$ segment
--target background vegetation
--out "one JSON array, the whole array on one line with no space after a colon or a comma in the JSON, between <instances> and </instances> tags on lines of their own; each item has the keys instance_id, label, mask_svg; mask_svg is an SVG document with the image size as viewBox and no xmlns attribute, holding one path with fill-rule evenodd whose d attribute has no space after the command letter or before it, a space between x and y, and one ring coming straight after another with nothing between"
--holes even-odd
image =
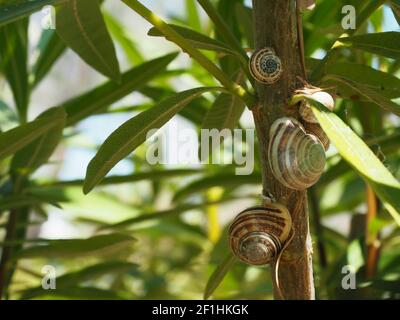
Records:
<instances>
[{"instance_id":1,"label":"background vegetation","mask_svg":"<svg viewBox=\"0 0 400 320\"><path fill-rule=\"evenodd\" d=\"M261 187L260 166L257 156L254 174L236 177L233 165L150 165L146 160L147 145L139 130L146 123L157 129L165 124L182 128L254 128L251 115L245 106L254 102L250 81L246 81L247 49L253 48L252 2L239 0L198 1L192 0L142 1L154 14L135 1L62 0L0 1L0 235L1 243L0 286L3 298L18 299L68 298L141 299L242 298L267 299L272 297L272 283L267 268L254 268L232 260L228 254L226 226L239 211L258 202ZM314 10L303 13L304 39L307 67L313 83L328 88L337 98L335 111L331 114L315 112L333 142L328 152L328 166L321 180L309 192L317 299L398 298L400 294L400 194L399 179L400 97L399 63L400 51L400 1L319 0ZM355 5L358 22L354 37L342 38L342 6ZM57 269L57 290L46 291L41 288L42 267L50 264ZM45 13L38 12L48 3L57 7L57 30L43 30L41 26ZM341 286L344 265L353 265L357 274L357 290L343 290ZM160 22L156 15L160 15L170 26ZM147 24L137 13L151 22Z\"/></svg>"}]
</instances>

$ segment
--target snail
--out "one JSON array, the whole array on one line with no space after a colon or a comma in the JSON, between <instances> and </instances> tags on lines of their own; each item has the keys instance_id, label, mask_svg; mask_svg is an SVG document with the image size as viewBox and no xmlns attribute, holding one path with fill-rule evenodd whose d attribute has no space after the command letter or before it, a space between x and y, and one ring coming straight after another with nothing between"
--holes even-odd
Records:
<instances>
[{"instance_id":1,"label":"snail","mask_svg":"<svg viewBox=\"0 0 400 320\"><path fill-rule=\"evenodd\" d=\"M282 64L280 59L272 48L265 48L255 51L249 60L249 66L250 72L254 79L261 83L268 84L272 84L279 80L281 76L282 72Z\"/></svg>"},{"instance_id":2,"label":"snail","mask_svg":"<svg viewBox=\"0 0 400 320\"><path fill-rule=\"evenodd\" d=\"M301 123L295 119L290 117L284 117L276 119L270 128L268 152L268 161L273 175L280 183L288 188L298 190L304 190L316 183L319 179L325 167L326 159L324 147L317 137L311 134L307 134Z\"/></svg>"},{"instance_id":3,"label":"snail","mask_svg":"<svg viewBox=\"0 0 400 320\"><path fill-rule=\"evenodd\" d=\"M326 150L328 150L330 143L330 141L328 137L322 128L318 123L310 123L306 122L304 125L304 127L307 133L312 134L318 138Z\"/></svg>"},{"instance_id":4,"label":"snail","mask_svg":"<svg viewBox=\"0 0 400 320\"><path fill-rule=\"evenodd\" d=\"M311 98L317 101L323 105L328 109L331 111L333 111L335 103L333 98L329 93L322 91L318 91L311 94L310 93L310 98ZM305 121L309 123L318 123L318 121L314 115L314 114L308 102L303 100L300 104L299 111L301 118Z\"/></svg>"},{"instance_id":5,"label":"snail","mask_svg":"<svg viewBox=\"0 0 400 320\"><path fill-rule=\"evenodd\" d=\"M285 243L288 239L292 228L292 221L290 213L284 205L277 203L269 203L262 206L251 207L238 214L231 225L229 231L229 241L231 249L235 256L241 261L251 265L265 265L276 259L281 252Z\"/></svg>"}]
</instances>

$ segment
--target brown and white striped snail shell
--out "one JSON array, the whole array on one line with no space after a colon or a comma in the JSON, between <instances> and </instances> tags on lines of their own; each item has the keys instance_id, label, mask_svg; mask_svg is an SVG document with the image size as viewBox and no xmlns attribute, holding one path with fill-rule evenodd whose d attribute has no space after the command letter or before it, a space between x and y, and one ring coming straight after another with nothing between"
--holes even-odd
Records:
<instances>
[{"instance_id":1,"label":"brown and white striped snail shell","mask_svg":"<svg viewBox=\"0 0 400 320\"><path fill-rule=\"evenodd\" d=\"M265 48L255 51L249 60L249 66L250 72L254 79L261 83L268 84L272 84L279 80L281 76L282 72L282 64L280 59L272 48Z\"/></svg>"},{"instance_id":2,"label":"brown and white striped snail shell","mask_svg":"<svg viewBox=\"0 0 400 320\"><path fill-rule=\"evenodd\" d=\"M312 134L318 138L326 150L328 150L328 149L330 145L330 141L328 137L322 128L318 123L310 123L306 122L305 124L304 122L304 127L307 133Z\"/></svg>"},{"instance_id":3,"label":"brown and white striped snail shell","mask_svg":"<svg viewBox=\"0 0 400 320\"><path fill-rule=\"evenodd\" d=\"M273 175L280 183L288 188L298 190L304 190L316 183L319 179L325 167L326 159L324 147L317 137L311 134L307 134L301 123L295 119L290 117L283 117L275 120L270 129L268 152L268 161Z\"/></svg>"},{"instance_id":4,"label":"brown and white striped snail shell","mask_svg":"<svg viewBox=\"0 0 400 320\"><path fill-rule=\"evenodd\" d=\"M237 215L230 227L229 232L229 240L231 249L237 258L246 263L252 265L265 265L272 261L278 256L289 236L292 226L292 220L289 212L286 207L281 204L275 203L272 203L259 206L248 208Z\"/></svg>"}]
</instances>

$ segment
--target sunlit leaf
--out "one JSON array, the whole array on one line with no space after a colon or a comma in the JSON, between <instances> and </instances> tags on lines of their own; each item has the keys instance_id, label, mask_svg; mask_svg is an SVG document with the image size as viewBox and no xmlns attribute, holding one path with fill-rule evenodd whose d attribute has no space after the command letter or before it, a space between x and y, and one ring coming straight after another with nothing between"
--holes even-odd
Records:
<instances>
[{"instance_id":1,"label":"sunlit leaf","mask_svg":"<svg viewBox=\"0 0 400 320\"><path fill-rule=\"evenodd\" d=\"M313 105L312 109L322 127L343 158L364 178L373 189L377 195L382 201L385 207L392 216L396 222L400 225L400 183L395 179L391 173L360 138L338 117L334 113L329 112L327 108L308 96L302 96L306 99Z\"/></svg>"}]
</instances>

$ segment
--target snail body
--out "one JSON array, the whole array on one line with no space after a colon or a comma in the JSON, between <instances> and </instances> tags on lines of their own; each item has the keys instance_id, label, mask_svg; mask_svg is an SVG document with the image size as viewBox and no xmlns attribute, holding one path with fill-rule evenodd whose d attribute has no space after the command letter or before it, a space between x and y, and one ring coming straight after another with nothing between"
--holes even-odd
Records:
<instances>
[{"instance_id":1,"label":"snail body","mask_svg":"<svg viewBox=\"0 0 400 320\"><path fill-rule=\"evenodd\" d=\"M254 78L258 82L266 84L272 84L279 80L282 74L282 64L280 59L272 48L264 48L254 52L250 59L249 64L250 73Z\"/></svg>"},{"instance_id":2,"label":"snail body","mask_svg":"<svg viewBox=\"0 0 400 320\"><path fill-rule=\"evenodd\" d=\"M292 220L289 212L286 207L281 204L275 203L260 206L248 208L237 215L230 227L229 232L229 242L232 251L239 260L251 265L266 265L277 257L281 251L290 233L292 225Z\"/></svg>"},{"instance_id":3,"label":"snail body","mask_svg":"<svg viewBox=\"0 0 400 320\"><path fill-rule=\"evenodd\" d=\"M283 117L276 120L272 125L270 129L268 152L268 160L271 171L274 176L280 183L288 188L298 190L304 190L316 183L319 179L324 169L326 161L325 151L324 147L317 137L311 134L307 134L301 123L295 119L290 117Z\"/></svg>"}]
</instances>

